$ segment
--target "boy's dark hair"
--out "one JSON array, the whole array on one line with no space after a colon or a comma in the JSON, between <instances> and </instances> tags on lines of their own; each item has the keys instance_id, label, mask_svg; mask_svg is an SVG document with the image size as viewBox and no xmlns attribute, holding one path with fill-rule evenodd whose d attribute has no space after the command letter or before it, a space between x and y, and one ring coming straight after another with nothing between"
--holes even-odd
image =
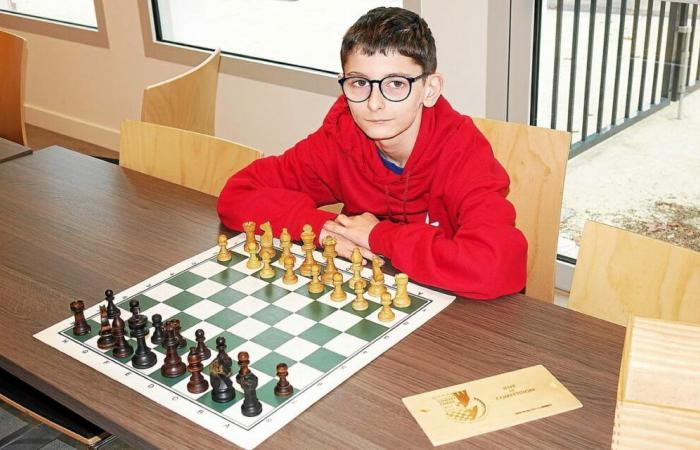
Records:
<instances>
[{"instance_id":1,"label":"boy's dark hair","mask_svg":"<svg viewBox=\"0 0 700 450\"><path fill-rule=\"evenodd\" d=\"M378 52L386 55L393 51L405 56L413 58L422 68L424 73L431 74L436 71L437 63L435 42L430 29L425 21L412 11L396 7L379 7L371 10L357 20L347 31L343 39L340 52L341 62L344 68L348 56L356 50L365 55L371 56Z\"/></svg>"}]
</instances>

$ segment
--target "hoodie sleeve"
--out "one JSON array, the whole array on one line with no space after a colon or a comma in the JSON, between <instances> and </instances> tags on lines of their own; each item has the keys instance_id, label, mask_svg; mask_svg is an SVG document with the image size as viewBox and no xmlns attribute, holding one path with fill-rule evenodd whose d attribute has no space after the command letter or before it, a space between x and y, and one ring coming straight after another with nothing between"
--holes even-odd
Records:
<instances>
[{"instance_id":1,"label":"hoodie sleeve","mask_svg":"<svg viewBox=\"0 0 700 450\"><path fill-rule=\"evenodd\" d=\"M318 206L337 202L336 196L324 178L324 174L331 174L333 161L328 141L323 127L286 151L283 155L266 157L256 161L232 176L227 182L218 199L217 210L221 220L228 228L241 231L243 221L254 221L259 224L269 221L276 232L286 227L293 238L298 240L304 224L310 224L317 234L326 220L333 219L336 215L316 208Z\"/></svg>"},{"instance_id":2,"label":"hoodie sleeve","mask_svg":"<svg viewBox=\"0 0 700 450\"><path fill-rule=\"evenodd\" d=\"M442 228L421 223L399 224L388 221L380 221L369 235L370 249L391 259L392 265L415 281L448 290L472 299L490 299L520 291L525 286L527 258L527 243L523 235L515 226L515 212L511 203L506 200L509 183L508 175L494 157L486 139L475 128L470 143L452 143L468 147L457 160L448 161L450 168L445 173L446 181L442 199L448 214L457 225L456 231L452 237L448 237Z\"/></svg>"}]
</instances>

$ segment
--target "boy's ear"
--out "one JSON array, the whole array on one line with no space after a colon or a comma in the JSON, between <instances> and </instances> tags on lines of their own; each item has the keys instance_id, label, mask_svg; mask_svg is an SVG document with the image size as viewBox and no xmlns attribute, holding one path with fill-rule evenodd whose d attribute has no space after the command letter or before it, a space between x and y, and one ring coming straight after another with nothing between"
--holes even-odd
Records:
<instances>
[{"instance_id":1,"label":"boy's ear","mask_svg":"<svg viewBox=\"0 0 700 450\"><path fill-rule=\"evenodd\" d=\"M435 73L428 76L425 82L426 83L425 87L423 105L426 107L430 107L434 106L441 94L443 89L444 83L444 77L439 73Z\"/></svg>"}]
</instances>

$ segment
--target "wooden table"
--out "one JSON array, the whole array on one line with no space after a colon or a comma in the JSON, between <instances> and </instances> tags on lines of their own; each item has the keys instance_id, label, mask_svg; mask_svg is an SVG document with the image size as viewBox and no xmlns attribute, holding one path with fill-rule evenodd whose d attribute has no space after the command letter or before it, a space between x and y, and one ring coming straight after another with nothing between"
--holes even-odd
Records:
<instances>
[{"instance_id":1,"label":"wooden table","mask_svg":"<svg viewBox=\"0 0 700 450\"><path fill-rule=\"evenodd\" d=\"M0 139L0 163L31 154L32 150L14 142L1 138Z\"/></svg>"},{"instance_id":2,"label":"wooden table","mask_svg":"<svg viewBox=\"0 0 700 450\"><path fill-rule=\"evenodd\" d=\"M138 447L227 447L229 443L33 338L33 334L69 316L69 302L81 298L89 307L97 302L106 288L122 290L215 244L220 229L214 198L60 148L53 148L0 165L0 366L99 425ZM298 447L303 448L431 448L429 441L401 403L402 397L537 364L545 365L584 405L581 409L452 444L446 448L605 448L610 446L624 328L559 307L518 295L487 302L459 299L430 322L369 365L262 444L262 448Z\"/></svg>"}]
</instances>

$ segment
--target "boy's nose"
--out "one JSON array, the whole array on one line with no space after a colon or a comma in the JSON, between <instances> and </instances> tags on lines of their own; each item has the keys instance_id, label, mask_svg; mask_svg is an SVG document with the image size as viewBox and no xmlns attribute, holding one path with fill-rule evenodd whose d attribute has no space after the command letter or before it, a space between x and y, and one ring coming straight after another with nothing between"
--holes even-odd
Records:
<instances>
[{"instance_id":1,"label":"boy's nose","mask_svg":"<svg viewBox=\"0 0 700 450\"><path fill-rule=\"evenodd\" d=\"M368 108L372 111L376 111L382 109L384 106L384 100L383 96L380 91L379 86L373 88L368 99Z\"/></svg>"}]
</instances>

